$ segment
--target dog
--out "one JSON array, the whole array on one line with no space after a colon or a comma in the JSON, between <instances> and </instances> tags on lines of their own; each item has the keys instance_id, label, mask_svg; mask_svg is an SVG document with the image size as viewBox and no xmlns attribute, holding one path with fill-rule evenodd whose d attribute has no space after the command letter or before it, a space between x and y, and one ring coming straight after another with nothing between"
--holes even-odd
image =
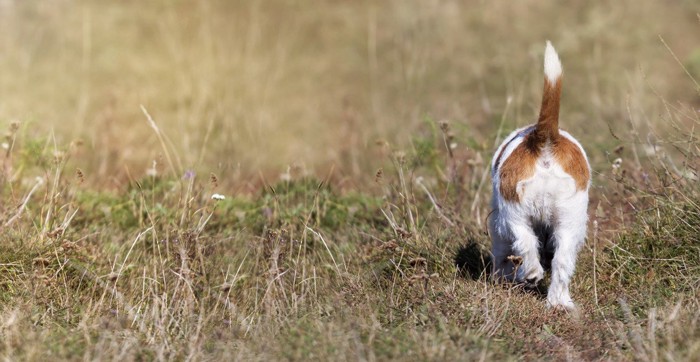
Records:
<instances>
[{"instance_id":1,"label":"dog","mask_svg":"<svg viewBox=\"0 0 700 362\"><path fill-rule=\"evenodd\" d=\"M489 222L489 231L492 238L492 272L496 279L536 286L544 277L545 267L551 268L551 280L547 294L547 304L552 307L574 310L575 306L569 291L570 280L574 272L578 252L585 240L587 225L588 190L591 182L591 170L585 151L579 142L565 131L558 128L561 90L562 68L558 55L551 43L547 40L544 58L544 88L539 117L536 123L513 131L496 150L491 166L493 191L492 206L493 210Z\"/></svg>"}]
</instances>

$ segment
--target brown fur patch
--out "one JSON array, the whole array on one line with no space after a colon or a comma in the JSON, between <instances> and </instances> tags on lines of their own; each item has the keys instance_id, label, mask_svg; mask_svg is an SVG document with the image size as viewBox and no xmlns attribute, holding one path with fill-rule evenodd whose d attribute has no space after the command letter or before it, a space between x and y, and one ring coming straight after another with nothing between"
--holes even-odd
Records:
<instances>
[{"instance_id":1,"label":"brown fur patch","mask_svg":"<svg viewBox=\"0 0 700 362\"><path fill-rule=\"evenodd\" d=\"M517 185L520 181L533 176L535 168L536 161L541 151L537 148L529 148L527 140L530 136L529 134L522 143L518 145L504 162L499 171L500 179L500 183L499 188L501 195L505 200L513 202L519 202L520 198L517 192Z\"/></svg>"},{"instance_id":2,"label":"brown fur patch","mask_svg":"<svg viewBox=\"0 0 700 362\"><path fill-rule=\"evenodd\" d=\"M501 159L503 155L503 154L508 146L515 138L514 138L510 140L502 147L502 148L498 155L494 164L494 170L498 170L500 165Z\"/></svg>"},{"instance_id":3,"label":"brown fur patch","mask_svg":"<svg viewBox=\"0 0 700 362\"><path fill-rule=\"evenodd\" d=\"M494 166L500 176L500 182L499 189L502 197L506 200L512 202L520 202L520 196L517 191L517 186L519 182L533 176L537 160L546 144L550 145L552 153L556 161L574 180L578 191L587 189L590 178L590 171L585 157L577 145L560 134L558 124L561 90L561 78L552 83L545 79L543 95L539 118L534 130L525 137L522 143L515 148L499 169L501 158L508 144L514 140L517 136L508 141L496 158Z\"/></svg>"},{"instance_id":4,"label":"brown fur patch","mask_svg":"<svg viewBox=\"0 0 700 362\"><path fill-rule=\"evenodd\" d=\"M559 135L559 125L558 127L561 90L561 77L553 84L545 78L543 96L539 116L536 127L528 141L531 147L535 147L543 145L548 140L555 140Z\"/></svg>"},{"instance_id":5,"label":"brown fur patch","mask_svg":"<svg viewBox=\"0 0 700 362\"><path fill-rule=\"evenodd\" d=\"M501 159L505 151L511 142L513 142L516 138L517 140L517 134L516 136L509 140L507 142L501 149L501 151L497 156L496 160L494 164L494 170L498 170L500 166Z\"/></svg>"},{"instance_id":6,"label":"brown fur patch","mask_svg":"<svg viewBox=\"0 0 700 362\"><path fill-rule=\"evenodd\" d=\"M505 142L505 143L498 154L495 161L493 165L494 171L496 171L499 169L502 157L510 143L511 143L523 134L529 134L531 131L535 126L533 125L526 128Z\"/></svg>"},{"instance_id":7,"label":"brown fur patch","mask_svg":"<svg viewBox=\"0 0 700 362\"><path fill-rule=\"evenodd\" d=\"M528 135L522 143L518 145L504 162L499 171L500 179L499 189L502 197L506 200L512 202L520 202L520 197L517 192L517 184L521 181L533 176L537 160L541 153L540 147L531 147L531 143L527 140L533 135ZM576 144L563 136L559 135L551 144L551 151L556 161L563 169L567 173L574 179L577 191L581 191L586 190L590 179L590 171L585 157ZM502 155L500 153L497 160L497 165Z\"/></svg>"},{"instance_id":8,"label":"brown fur patch","mask_svg":"<svg viewBox=\"0 0 700 362\"><path fill-rule=\"evenodd\" d=\"M575 143L560 135L553 144L552 152L556 160L563 169L567 173L575 180L577 190L580 191L586 190L588 186L590 178L590 172L588 164L584 155Z\"/></svg>"}]
</instances>

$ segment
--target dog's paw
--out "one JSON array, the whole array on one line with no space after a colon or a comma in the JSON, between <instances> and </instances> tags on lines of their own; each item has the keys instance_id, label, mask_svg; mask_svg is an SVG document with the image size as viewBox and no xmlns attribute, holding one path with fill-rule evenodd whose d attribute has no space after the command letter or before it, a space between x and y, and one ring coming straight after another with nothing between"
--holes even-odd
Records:
<instances>
[{"instance_id":1,"label":"dog's paw","mask_svg":"<svg viewBox=\"0 0 700 362\"><path fill-rule=\"evenodd\" d=\"M564 310L570 312L576 312L576 306L571 298L565 298L548 296L547 301L547 307L557 310Z\"/></svg>"},{"instance_id":2,"label":"dog's paw","mask_svg":"<svg viewBox=\"0 0 700 362\"><path fill-rule=\"evenodd\" d=\"M544 269L536 259L533 263L524 263L518 270L518 281L526 283L532 286L536 286L544 277Z\"/></svg>"},{"instance_id":3,"label":"dog's paw","mask_svg":"<svg viewBox=\"0 0 700 362\"><path fill-rule=\"evenodd\" d=\"M537 285L541 281L544 279L544 271L542 267L539 267L539 268L531 273L525 277L525 282L531 285Z\"/></svg>"}]
</instances>

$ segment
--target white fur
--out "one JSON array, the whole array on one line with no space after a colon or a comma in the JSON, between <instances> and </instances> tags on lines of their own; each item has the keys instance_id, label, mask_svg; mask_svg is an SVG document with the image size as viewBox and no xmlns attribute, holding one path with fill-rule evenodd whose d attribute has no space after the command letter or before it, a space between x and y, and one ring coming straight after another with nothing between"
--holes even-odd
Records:
<instances>
[{"instance_id":1,"label":"white fur","mask_svg":"<svg viewBox=\"0 0 700 362\"><path fill-rule=\"evenodd\" d=\"M492 206L494 211L489 220L489 230L492 238L493 270L495 276L518 282L538 282L544 278L544 270L540 262L539 249L547 247L555 249L551 269L552 276L547 297L548 305L556 307L576 308L569 294L569 283L574 271L577 254L585 239L587 222L588 189L577 192L574 178L566 173L546 149L537 161L533 177L518 182L517 189L520 199L518 203L505 200L500 193L499 169L525 137L535 127L531 125L512 132L501 145L496 153L496 157L506 147L498 165L493 164L492 172L493 192ZM536 230L538 226L549 228L553 237L543 245ZM514 273L514 264L506 258L511 255L522 257L522 263ZM560 130L560 134L576 144L585 157L585 152L579 143L567 132Z\"/></svg>"},{"instance_id":2,"label":"white fur","mask_svg":"<svg viewBox=\"0 0 700 362\"><path fill-rule=\"evenodd\" d=\"M493 273L495 277L520 282L536 283L544 278L544 270L540 258L541 249L552 253L551 270L552 275L547 297L548 305L555 307L576 308L569 292L569 283L574 272L577 254L583 244L586 235L589 180L584 190L578 190L575 179L565 171L552 154L549 143L545 143L535 164L534 174L530 177L519 181L516 186L517 202L509 201L503 198L500 192L500 168L523 141L525 137L535 129L536 124L514 130L497 149L492 165L493 198L492 202L493 212L489 220L489 229L492 239ZM553 84L562 74L561 62L551 43L547 41L544 60L544 71L547 81ZM580 144L567 132L560 130L559 134L574 143L583 155L586 163L585 167L590 168L585 152ZM516 266L507 258L512 255L522 257L522 265Z\"/></svg>"},{"instance_id":3,"label":"white fur","mask_svg":"<svg viewBox=\"0 0 700 362\"><path fill-rule=\"evenodd\" d=\"M549 40L548 42L547 40L544 59L544 71L547 78L549 82L554 83L560 77L562 72L562 68L560 60L556 51Z\"/></svg>"}]
</instances>

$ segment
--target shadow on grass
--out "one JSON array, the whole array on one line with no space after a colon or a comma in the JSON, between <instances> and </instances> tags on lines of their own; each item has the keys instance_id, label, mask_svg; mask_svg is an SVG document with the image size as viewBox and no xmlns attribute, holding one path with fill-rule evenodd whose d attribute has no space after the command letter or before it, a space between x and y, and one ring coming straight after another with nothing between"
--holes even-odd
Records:
<instances>
[{"instance_id":1,"label":"shadow on grass","mask_svg":"<svg viewBox=\"0 0 700 362\"><path fill-rule=\"evenodd\" d=\"M456 252L454 259L455 264L459 271L461 276L475 280L479 279L482 275L486 276L490 275L491 271L492 258L490 252L477 242L470 239L466 244L459 247Z\"/></svg>"},{"instance_id":2,"label":"shadow on grass","mask_svg":"<svg viewBox=\"0 0 700 362\"><path fill-rule=\"evenodd\" d=\"M454 262L459 271L460 276L473 280L477 280L483 277L490 278L492 265L492 257L489 251L482 245L475 241L470 239L467 243L459 247L455 253ZM534 294L541 298L546 296L548 289L544 279L536 285L532 285L525 283L520 284L524 292ZM514 284L508 283L503 283L504 286L511 286ZM549 270L549 265L545 264L545 268ZM545 257L545 263L549 260Z\"/></svg>"}]
</instances>

